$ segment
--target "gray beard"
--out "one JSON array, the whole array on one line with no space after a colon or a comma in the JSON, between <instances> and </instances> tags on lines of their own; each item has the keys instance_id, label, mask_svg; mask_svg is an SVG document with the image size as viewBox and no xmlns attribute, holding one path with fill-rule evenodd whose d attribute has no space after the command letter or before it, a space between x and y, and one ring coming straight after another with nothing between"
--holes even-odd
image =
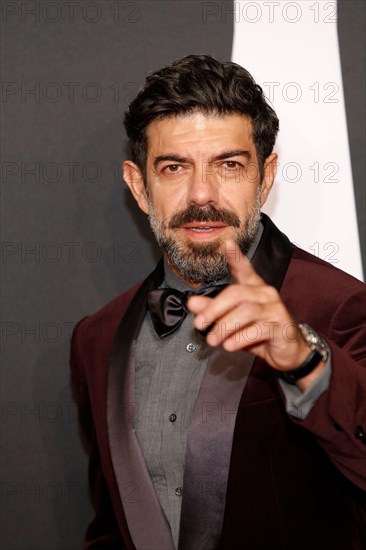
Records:
<instances>
[{"instance_id":1,"label":"gray beard","mask_svg":"<svg viewBox=\"0 0 366 550\"><path fill-rule=\"evenodd\" d=\"M169 262L183 278L194 283L199 283L206 284L228 278L230 275L230 269L225 255L223 251L223 244L221 241L204 243L182 242L177 239L175 235L169 235L164 223L157 216L149 200L149 219L150 225L159 246L167 255ZM236 234L234 240L240 248L243 254L247 253L255 238L260 224L260 201L258 192L258 197L256 203L251 210L242 227L236 229Z\"/></svg>"}]
</instances>

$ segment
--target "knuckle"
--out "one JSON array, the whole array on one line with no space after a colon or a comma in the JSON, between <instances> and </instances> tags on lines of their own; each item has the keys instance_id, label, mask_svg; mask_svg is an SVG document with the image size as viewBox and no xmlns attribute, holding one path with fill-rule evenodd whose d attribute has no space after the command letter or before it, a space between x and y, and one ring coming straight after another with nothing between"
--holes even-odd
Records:
<instances>
[{"instance_id":1,"label":"knuckle","mask_svg":"<svg viewBox=\"0 0 366 550\"><path fill-rule=\"evenodd\" d=\"M249 320L256 316L258 313L258 304L251 302L246 302L248 303L244 303L239 306L239 310L241 313L241 317L243 321Z\"/></svg>"}]
</instances>

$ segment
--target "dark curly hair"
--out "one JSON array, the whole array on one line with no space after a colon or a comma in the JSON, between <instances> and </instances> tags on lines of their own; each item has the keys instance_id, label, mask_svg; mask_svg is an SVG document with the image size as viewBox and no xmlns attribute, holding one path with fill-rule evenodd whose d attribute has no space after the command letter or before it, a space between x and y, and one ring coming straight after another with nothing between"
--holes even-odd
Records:
<instances>
[{"instance_id":1,"label":"dark curly hair","mask_svg":"<svg viewBox=\"0 0 366 550\"><path fill-rule=\"evenodd\" d=\"M230 61L221 62L208 55L189 55L150 75L146 79L145 85L138 93L125 114L124 123L129 141L132 159L139 167L145 176L147 148L146 128L153 120L194 112L211 113L223 115L237 113L251 117L253 128L253 139L256 150L261 178L262 180L264 160L272 153L279 127L279 122L275 112L265 99L262 88L256 84L249 72L239 65Z\"/></svg>"}]
</instances>

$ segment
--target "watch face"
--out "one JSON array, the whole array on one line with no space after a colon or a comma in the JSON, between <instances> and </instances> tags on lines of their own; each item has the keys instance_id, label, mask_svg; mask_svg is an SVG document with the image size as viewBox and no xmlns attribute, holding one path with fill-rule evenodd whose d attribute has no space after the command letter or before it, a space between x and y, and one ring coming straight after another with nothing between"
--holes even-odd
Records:
<instances>
[{"instance_id":1,"label":"watch face","mask_svg":"<svg viewBox=\"0 0 366 550\"><path fill-rule=\"evenodd\" d=\"M300 323L298 326L300 330L302 335L306 341L317 339L315 331L308 325L305 323Z\"/></svg>"},{"instance_id":2,"label":"watch face","mask_svg":"<svg viewBox=\"0 0 366 550\"><path fill-rule=\"evenodd\" d=\"M311 346L312 350L317 350L321 355L323 361L326 361L330 350L327 344L310 326L305 323L300 323L298 326L305 341Z\"/></svg>"},{"instance_id":3,"label":"watch face","mask_svg":"<svg viewBox=\"0 0 366 550\"><path fill-rule=\"evenodd\" d=\"M330 352L327 342L322 338L308 325L304 323L300 323L298 327L305 342L307 342L311 348L308 356L303 363L296 368L288 371L276 371L278 377L290 384L295 385L298 380L308 375L319 365L320 361L326 361Z\"/></svg>"}]
</instances>

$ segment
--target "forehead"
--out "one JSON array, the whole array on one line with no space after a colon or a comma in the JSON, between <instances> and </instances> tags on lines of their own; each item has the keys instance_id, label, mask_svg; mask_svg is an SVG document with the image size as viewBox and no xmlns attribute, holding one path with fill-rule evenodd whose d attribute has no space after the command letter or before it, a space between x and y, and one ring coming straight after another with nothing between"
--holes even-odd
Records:
<instances>
[{"instance_id":1,"label":"forehead","mask_svg":"<svg viewBox=\"0 0 366 550\"><path fill-rule=\"evenodd\" d=\"M254 148L252 133L252 122L249 116L238 114L219 115L215 114L205 114L196 112L187 115L171 116L161 119L154 120L147 128L148 156L157 154L169 149L172 153L175 148L186 149L210 149L210 151L216 148L239 147Z\"/></svg>"}]
</instances>

